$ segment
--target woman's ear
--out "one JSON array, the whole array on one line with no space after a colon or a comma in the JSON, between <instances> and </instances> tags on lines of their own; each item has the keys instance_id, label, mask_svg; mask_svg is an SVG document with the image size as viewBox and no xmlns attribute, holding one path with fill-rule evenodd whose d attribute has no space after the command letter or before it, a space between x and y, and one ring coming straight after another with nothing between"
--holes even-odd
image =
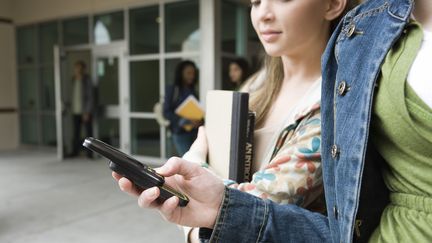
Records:
<instances>
[{"instance_id":1,"label":"woman's ear","mask_svg":"<svg viewBox=\"0 0 432 243\"><path fill-rule=\"evenodd\" d=\"M330 21L331 21L339 17L344 11L347 5L347 1L349 0L327 0L327 9L325 14L325 18Z\"/></svg>"}]
</instances>

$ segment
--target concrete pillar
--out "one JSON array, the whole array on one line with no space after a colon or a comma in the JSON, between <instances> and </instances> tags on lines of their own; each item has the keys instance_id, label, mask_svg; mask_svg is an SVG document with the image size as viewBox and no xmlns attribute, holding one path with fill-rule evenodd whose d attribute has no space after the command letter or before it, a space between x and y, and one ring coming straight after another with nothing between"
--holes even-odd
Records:
<instances>
[{"instance_id":1,"label":"concrete pillar","mask_svg":"<svg viewBox=\"0 0 432 243\"><path fill-rule=\"evenodd\" d=\"M12 18L12 1L8 0L0 0L0 82L0 150L8 150L17 148L19 143L19 124L18 113L17 90L16 65L16 60L15 33Z\"/></svg>"}]
</instances>

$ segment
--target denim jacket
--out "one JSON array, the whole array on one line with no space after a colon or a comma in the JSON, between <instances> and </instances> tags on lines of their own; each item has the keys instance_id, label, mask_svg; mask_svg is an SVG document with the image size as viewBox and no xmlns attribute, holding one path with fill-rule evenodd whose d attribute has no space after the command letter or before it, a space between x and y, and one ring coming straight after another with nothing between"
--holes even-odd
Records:
<instances>
[{"instance_id":1,"label":"denim jacket","mask_svg":"<svg viewBox=\"0 0 432 243\"><path fill-rule=\"evenodd\" d=\"M368 141L373 97L381 66L389 50L402 34L409 20L413 6L413 0L369 0L348 13L337 27L330 40L322 60L323 81L322 94L322 143L323 175L327 209L327 216L311 212L294 205L279 205L268 200L264 200L227 187L219 214L210 238L210 242L350 242L354 240L367 241L374 228L379 224L379 218L386 203L386 193L378 167L381 160ZM361 213L364 221L356 220ZM201 235L204 239L207 231L203 230ZM362 236L362 228L367 229Z\"/></svg>"}]
</instances>

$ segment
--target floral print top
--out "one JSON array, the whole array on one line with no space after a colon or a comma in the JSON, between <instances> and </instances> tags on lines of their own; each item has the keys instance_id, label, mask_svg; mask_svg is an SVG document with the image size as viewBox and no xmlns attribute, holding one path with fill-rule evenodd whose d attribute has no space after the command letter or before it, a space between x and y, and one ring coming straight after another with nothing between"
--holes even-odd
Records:
<instances>
[{"instance_id":1,"label":"floral print top","mask_svg":"<svg viewBox=\"0 0 432 243\"><path fill-rule=\"evenodd\" d=\"M313 86L305 95L301 102L294 108L279 131L272 140L272 144L264 159L269 162L254 173L250 182L237 183L230 180L225 180L226 185L249 193L261 198L268 199L281 204L293 204L320 212L325 211L325 205L323 195L321 156L321 121L320 108L321 86L321 78ZM205 161L205 159L194 159L192 155L188 152L184 158L191 161ZM202 162L203 166L208 167L208 163ZM282 141L281 137L285 137Z\"/></svg>"},{"instance_id":2,"label":"floral print top","mask_svg":"<svg viewBox=\"0 0 432 243\"><path fill-rule=\"evenodd\" d=\"M269 199L278 203L285 204L295 204L306 207L323 194L322 185L321 154L320 123L320 109L319 102L311 107L304 113L298 116L292 130L288 132L288 134L279 150L265 167L253 174L252 181L232 185L238 189L262 198ZM284 129L281 133L287 130Z\"/></svg>"},{"instance_id":3,"label":"floral print top","mask_svg":"<svg viewBox=\"0 0 432 243\"><path fill-rule=\"evenodd\" d=\"M254 173L251 182L230 185L230 186L262 198L271 200L281 204L295 204L304 207L313 207L313 210L322 211L324 207L321 158L321 116L320 109L321 79L314 85L287 120L273 141L272 148L268 153L267 159L268 163L258 171Z\"/></svg>"}]
</instances>

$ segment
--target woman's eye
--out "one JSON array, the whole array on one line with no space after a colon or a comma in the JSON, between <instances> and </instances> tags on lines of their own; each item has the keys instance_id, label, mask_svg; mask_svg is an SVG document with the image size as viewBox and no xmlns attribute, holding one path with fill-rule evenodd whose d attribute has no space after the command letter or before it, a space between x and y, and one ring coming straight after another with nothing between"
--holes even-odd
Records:
<instances>
[{"instance_id":1,"label":"woman's eye","mask_svg":"<svg viewBox=\"0 0 432 243\"><path fill-rule=\"evenodd\" d=\"M252 3L250 4L252 8L253 7L259 6L259 5L261 2L261 0L255 0L250 2Z\"/></svg>"}]
</instances>

